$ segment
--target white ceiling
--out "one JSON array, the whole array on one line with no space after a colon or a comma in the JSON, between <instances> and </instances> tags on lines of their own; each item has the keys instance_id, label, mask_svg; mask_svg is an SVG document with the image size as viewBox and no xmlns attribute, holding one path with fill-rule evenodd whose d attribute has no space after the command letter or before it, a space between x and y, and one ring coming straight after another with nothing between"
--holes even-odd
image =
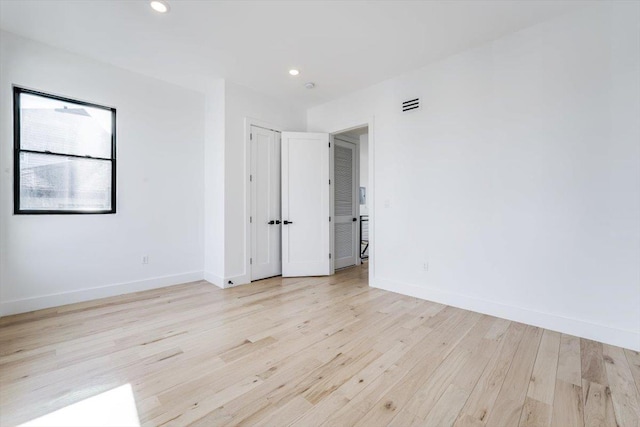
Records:
<instances>
[{"instance_id":1,"label":"white ceiling","mask_svg":"<svg viewBox=\"0 0 640 427\"><path fill-rule=\"evenodd\" d=\"M0 27L5 30L138 72L199 90L212 78L222 77L260 92L306 106L322 103L434 61L531 25L585 4L574 0L494 1L235 1L170 0L171 12L163 15L153 11L146 0L0 0ZM287 71L294 66L302 71L298 77L290 77ZM308 90L302 86L307 81L316 82L316 89Z\"/></svg>"}]
</instances>

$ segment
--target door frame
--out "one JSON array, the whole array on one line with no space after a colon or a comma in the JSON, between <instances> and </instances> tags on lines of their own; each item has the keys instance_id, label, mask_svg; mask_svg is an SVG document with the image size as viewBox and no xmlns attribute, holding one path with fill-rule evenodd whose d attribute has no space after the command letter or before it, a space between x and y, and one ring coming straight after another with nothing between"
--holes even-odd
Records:
<instances>
[{"instance_id":1,"label":"door frame","mask_svg":"<svg viewBox=\"0 0 640 427\"><path fill-rule=\"evenodd\" d=\"M240 283L251 283L252 272L250 260L252 253L252 242L251 225L250 221L252 205L251 200L251 183L250 179L251 169L251 127L254 126L282 133L283 129L279 126L249 117L244 117L244 124L245 178L245 238L244 251L245 255L244 280Z\"/></svg>"},{"instance_id":2,"label":"door frame","mask_svg":"<svg viewBox=\"0 0 640 427\"><path fill-rule=\"evenodd\" d=\"M355 186L356 190L353 196L356 207L356 216L358 219L356 229L356 239L357 245L355 249L357 254L355 265L361 265L360 252L360 244L361 240L360 231L360 205L358 201L359 197L360 179L360 143L359 139L352 138L347 136L335 134L332 139L332 144L335 144L336 139L345 142L350 143L355 145L355 168L356 172L355 181ZM332 191L333 203L331 209L334 220L335 218L335 191ZM335 229L333 229L332 231L334 239L332 246L332 253L335 254ZM331 168L332 184L335 177L335 168ZM335 255L332 259L332 271L335 272ZM335 157L332 157L331 162L333 165L335 162ZM335 156L335 147L330 155ZM333 222L333 227L335 228L335 220Z\"/></svg>"},{"instance_id":3,"label":"door frame","mask_svg":"<svg viewBox=\"0 0 640 427\"><path fill-rule=\"evenodd\" d=\"M375 115L363 118L345 121L328 130L323 130L329 133L330 142L334 135L367 126L368 130L368 172L369 180L367 190L367 198L369 202L369 257L368 261L369 269L369 287L375 282L375 152ZM251 283L250 259L251 255L251 233L249 220L251 213L251 191L249 178L251 167L250 160L250 130L252 125L281 132L285 131L282 127L271 123L245 116L244 120L245 188L245 243L244 247L245 259L244 275L236 278L238 284ZM332 221L330 249L335 253L333 238L334 230ZM330 152L330 175L333 180L333 152ZM330 199L332 216L334 212L333 202L334 196L332 192ZM331 267L331 274L335 272L333 261ZM330 189L333 193L333 184ZM308 127L306 131L310 131Z\"/></svg>"},{"instance_id":4,"label":"door frame","mask_svg":"<svg viewBox=\"0 0 640 427\"><path fill-rule=\"evenodd\" d=\"M375 283L375 115L363 118L345 121L328 131L332 140L335 135L364 127L368 127L368 174L369 180L367 188L368 209L369 221L369 249L368 267L369 278L368 282L370 287ZM332 235L331 245L332 253L335 253L335 246L333 240L334 231L333 227L331 231ZM330 175L333 181L334 177L333 161L331 161L331 166ZM332 204L332 215L336 215ZM332 272L335 272L334 268L334 263L332 263ZM335 196L331 194L332 203ZM332 158L334 153L331 153ZM358 152L360 147L358 146Z\"/></svg>"}]
</instances>

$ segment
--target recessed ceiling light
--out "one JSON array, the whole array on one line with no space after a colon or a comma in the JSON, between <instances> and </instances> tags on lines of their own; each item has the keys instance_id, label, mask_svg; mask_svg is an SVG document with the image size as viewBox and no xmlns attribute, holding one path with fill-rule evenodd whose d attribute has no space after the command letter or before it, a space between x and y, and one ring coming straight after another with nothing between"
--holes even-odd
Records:
<instances>
[{"instance_id":1,"label":"recessed ceiling light","mask_svg":"<svg viewBox=\"0 0 640 427\"><path fill-rule=\"evenodd\" d=\"M167 2L163 0L151 0L150 3L151 8L160 13L165 13L169 11L170 9L168 2Z\"/></svg>"},{"instance_id":2,"label":"recessed ceiling light","mask_svg":"<svg viewBox=\"0 0 640 427\"><path fill-rule=\"evenodd\" d=\"M299 75L299 70L295 69L290 69L289 72L290 75L295 76Z\"/></svg>"},{"instance_id":3,"label":"recessed ceiling light","mask_svg":"<svg viewBox=\"0 0 640 427\"><path fill-rule=\"evenodd\" d=\"M311 82L306 82L308 83L304 83L306 84L304 85L306 89L311 89L315 88L315 83Z\"/></svg>"}]
</instances>

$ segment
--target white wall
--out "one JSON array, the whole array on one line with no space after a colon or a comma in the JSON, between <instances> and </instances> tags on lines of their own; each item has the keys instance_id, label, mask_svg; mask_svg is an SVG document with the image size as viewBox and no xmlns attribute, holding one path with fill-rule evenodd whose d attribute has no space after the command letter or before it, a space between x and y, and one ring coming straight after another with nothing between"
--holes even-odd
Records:
<instances>
[{"instance_id":1,"label":"white wall","mask_svg":"<svg viewBox=\"0 0 640 427\"><path fill-rule=\"evenodd\" d=\"M0 269L0 313L8 314L206 278L209 282L224 287L230 279L236 284L249 283L246 183L245 118L251 118L284 130L302 130L306 128L306 112L302 109L268 97L221 79L211 81L203 95L3 32L1 39L0 79L2 104L0 117L2 182L0 186ZM117 108L118 200L116 215L66 216L12 216L12 119L11 88L14 84ZM141 265L142 255L150 255L150 265Z\"/></svg>"},{"instance_id":2,"label":"white wall","mask_svg":"<svg viewBox=\"0 0 640 427\"><path fill-rule=\"evenodd\" d=\"M309 131L332 131L347 127L358 118L376 116L370 133L374 158L375 205L370 208L375 220L374 286L520 321L634 349L640 349L640 75L639 3L631 2L593 6L519 32L336 101L308 110ZM408 114L399 113L401 101L421 96L424 108ZM422 271L425 260L429 271Z\"/></svg>"},{"instance_id":3,"label":"white wall","mask_svg":"<svg viewBox=\"0 0 640 427\"><path fill-rule=\"evenodd\" d=\"M223 79L219 79L210 84L205 93L205 130L204 155L204 279L222 288L224 283L224 269L225 247L224 241L225 231L225 211L224 206L225 188L225 83Z\"/></svg>"},{"instance_id":4,"label":"white wall","mask_svg":"<svg viewBox=\"0 0 640 427\"><path fill-rule=\"evenodd\" d=\"M368 170L369 166L369 157L368 153L369 149L368 134L364 134L359 136L360 142L359 144L360 156L359 168L360 172L360 187L365 187L367 192L369 191L368 178L369 174ZM367 203L360 205L360 215L368 215L368 210L369 202L367 197Z\"/></svg>"},{"instance_id":5,"label":"white wall","mask_svg":"<svg viewBox=\"0 0 640 427\"><path fill-rule=\"evenodd\" d=\"M263 95L244 87L227 81L225 88L225 126L226 130L225 175L225 283L231 280L236 284L250 282L249 266L248 262L250 250L247 242L248 210L248 200L247 187L249 176L245 129L245 118L252 118L271 125L276 129L298 131L306 129L306 111L294 105L285 103Z\"/></svg>"},{"instance_id":6,"label":"white wall","mask_svg":"<svg viewBox=\"0 0 640 427\"><path fill-rule=\"evenodd\" d=\"M207 152L205 163L207 172L207 206L206 223L212 225L207 230L205 260L206 258L205 275L207 280L221 287L230 286L229 281L236 285L250 282L248 227L248 197L247 188L249 173L247 161L248 155L246 144L246 119L251 119L276 129L298 131L306 129L306 111L293 105L265 96L245 87L224 80L217 86L207 93L207 105L212 105L211 111L207 113L207 121L216 134L212 136L207 132L206 145L208 151L210 147L218 147ZM220 120L224 121L221 132Z\"/></svg>"},{"instance_id":7,"label":"white wall","mask_svg":"<svg viewBox=\"0 0 640 427\"><path fill-rule=\"evenodd\" d=\"M0 36L0 212L0 309L6 314L200 279L203 273L203 183L204 97L200 94L2 32ZM11 88L13 84L105 105L117 107L117 215L80 215L14 216L12 202L12 103ZM149 254L149 265L141 265L142 254Z\"/></svg>"}]
</instances>

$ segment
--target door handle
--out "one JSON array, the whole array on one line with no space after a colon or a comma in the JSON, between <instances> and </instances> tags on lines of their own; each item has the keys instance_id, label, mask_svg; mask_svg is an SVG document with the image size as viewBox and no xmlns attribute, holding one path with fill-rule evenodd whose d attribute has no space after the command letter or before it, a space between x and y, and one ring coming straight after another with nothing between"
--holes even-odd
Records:
<instances>
[{"instance_id":1,"label":"door handle","mask_svg":"<svg viewBox=\"0 0 640 427\"><path fill-rule=\"evenodd\" d=\"M276 224L278 225L282 223L281 222L280 220L276 220L275 223Z\"/></svg>"},{"instance_id":2,"label":"door handle","mask_svg":"<svg viewBox=\"0 0 640 427\"><path fill-rule=\"evenodd\" d=\"M292 221L284 220L283 223L285 225L291 224L293 223Z\"/></svg>"},{"instance_id":3,"label":"door handle","mask_svg":"<svg viewBox=\"0 0 640 427\"><path fill-rule=\"evenodd\" d=\"M266 224L270 225L274 225L275 223L275 221L273 220L270 221Z\"/></svg>"},{"instance_id":4,"label":"door handle","mask_svg":"<svg viewBox=\"0 0 640 427\"><path fill-rule=\"evenodd\" d=\"M354 217L352 220L354 222L358 221L356 220L358 219Z\"/></svg>"}]
</instances>

